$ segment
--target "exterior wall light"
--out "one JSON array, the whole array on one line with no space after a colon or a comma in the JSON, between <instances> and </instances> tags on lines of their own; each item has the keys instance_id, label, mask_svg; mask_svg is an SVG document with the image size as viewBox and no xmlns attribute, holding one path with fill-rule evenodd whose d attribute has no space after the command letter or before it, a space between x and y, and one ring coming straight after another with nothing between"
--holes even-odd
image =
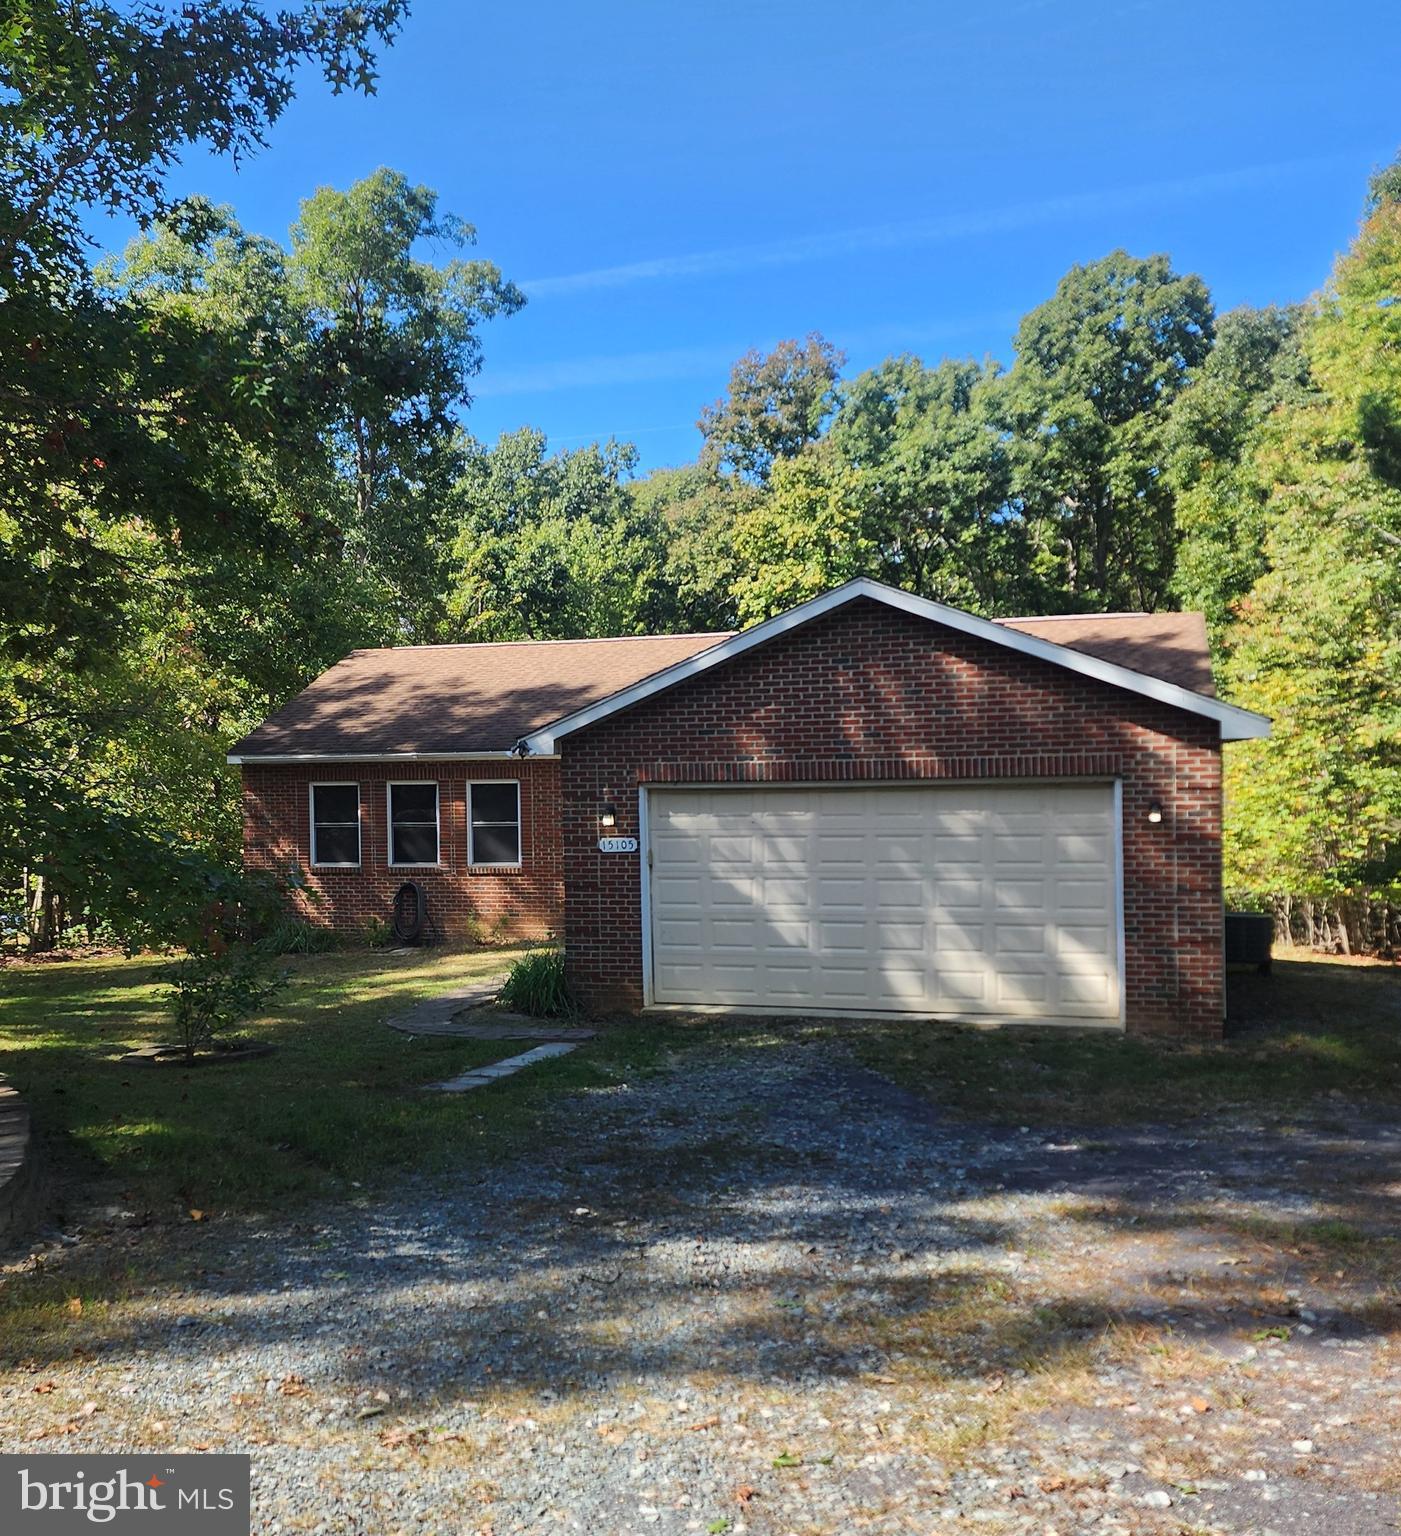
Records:
<instances>
[{"instance_id":1,"label":"exterior wall light","mask_svg":"<svg viewBox=\"0 0 1401 1536\"><path fill-rule=\"evenodd\" d=\"M612 804L602 806L599 815L599 823L601 827L610 829L616 826L616 810Z\"/></svg>"},{"instance_id":2,"label":"exterior wall light","mask_svg":"<svg viewBox=\"0 0 1401 1536\"><path fill-rule=\"evenodd\" d=\"M1148 821L1153 824L1161 823L1163 819L1163 808L1161 802L1155 799L1150 804L1148 811Z\"/></svg>"}]
</instances>

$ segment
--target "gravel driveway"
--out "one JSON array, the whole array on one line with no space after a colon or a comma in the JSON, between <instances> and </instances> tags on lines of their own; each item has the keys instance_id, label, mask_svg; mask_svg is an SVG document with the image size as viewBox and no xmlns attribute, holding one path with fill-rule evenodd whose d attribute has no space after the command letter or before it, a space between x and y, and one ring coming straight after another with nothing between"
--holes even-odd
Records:
<instances>
[{"instance_id":1,"label":"gravel driveway","mask_svg":"<svg viewBox=\"0 0 1401 1536\"><path fill-rule=\"evenodd\" d=\"M839 1040L771 1042L690 1050L660 1075L555 1101L534 1152L485 1173L403 1188L394 1199L324 1209L313 1222L191 1227L180 1260L186 1278L71 1323L65 1345L4 1373L0 1448L251 1450L256 1530L391 1533L693 1532L1180 1531L1393 1533L1401 1407L1394 1303L1354 1260L1367 1231L1386 1232L1401 1179L1401 1136L1352 1116L1271 1135L1245 1124L1075 1137L956 1121L851 1062ZM156 1241L113 1214L82 1240L120 1250Z\"/></svg>"}]
</instances>

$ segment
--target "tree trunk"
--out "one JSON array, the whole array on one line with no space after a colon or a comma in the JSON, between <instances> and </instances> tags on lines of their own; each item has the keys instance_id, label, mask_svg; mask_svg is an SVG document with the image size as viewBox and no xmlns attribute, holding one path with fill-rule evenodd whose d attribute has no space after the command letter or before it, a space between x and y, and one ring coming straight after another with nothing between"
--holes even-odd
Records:
<instances>
[{"instance_id":1,"label":"tree trunk","mask_svg":"<svg viewBox=\"0 0 1401 1536\"><path fill-rule=\"evenodd\" d=\"M48 880L42 875L26 876L26 933L27 949L31 952L50 952L55 946L57 931L56 894Z\"/></svg>"}]
</instances>

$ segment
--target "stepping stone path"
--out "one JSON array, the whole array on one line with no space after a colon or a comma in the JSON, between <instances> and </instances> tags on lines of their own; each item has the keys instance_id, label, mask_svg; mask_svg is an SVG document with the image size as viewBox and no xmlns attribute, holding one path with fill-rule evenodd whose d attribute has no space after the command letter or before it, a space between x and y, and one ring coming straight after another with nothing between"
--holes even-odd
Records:
<instances>
[{"instance_id":1,"label":"stepping stone path","mask_svg":"<svg viewBox=\"0 0 1401 1536\"><path fill-rule=\"evenodd\" d=\"M472 1006L485 1006L493 1001L505 977L503 973L470 986L424 1000L401 1014L393 1015L386 1020L388 1026L403 1033L415 1035L438 1035L459 1033L452 1025L454 1015Z\"/></svg>"},{"instance_id":2,"label":"stepping stone path","mask_svg":"<svg viewBox=\"0 0 1401 1536\"><path fill-rule=\"evenodd\" d=\"M540 1045L517 1056L471 1070L457 1077L433 1086L436 1091L456 1093L487 1085L508 1076L538 1061L567 1054L578 1048L575 1043L553 1042Z\"/></svg>"},{"instance_id":3,"label":"stepping stone path","mask_svg":"<svg viewBox=\"0 0 1401 1536\"><path fill-rule=\"evenodd\" d=\"M580 1043L593 1038L597 1031L584 1027L560 1025L491 1006L504 976L422 1002L407 1011L385 1020L389 1027L410 1035L510 1041L521 1040Z\"/></svg>"},{"instance_id":4,"label":"stepping stone path","mask_svg":"<svg viewBox=\"0 0 1401 1536\"><path fill-rule=\"evenodd\" d=\"M491 1007L505 975L499 975L469 987L428 999L386 1020L389 1027L409 1035L454 1037L484 1040L538 1040L547 1042L516 1056L473 1069L447 1081L431 1086L432 1091L460 1093L496 1081L536 1062L569 1053L597 1033L593 1029L557 1025Z\"/></svg>"}]
</instances>

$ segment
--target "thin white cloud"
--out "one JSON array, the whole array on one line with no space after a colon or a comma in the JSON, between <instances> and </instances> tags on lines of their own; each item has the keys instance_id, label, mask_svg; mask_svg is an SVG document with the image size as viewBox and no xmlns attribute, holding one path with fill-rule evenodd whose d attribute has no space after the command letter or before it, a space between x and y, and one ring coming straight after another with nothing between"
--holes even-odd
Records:
<instances>
[{"instance_id":1,"label":"thin white cloud","mask_svg":"<svg viewBox=\"0 0 1401 1536\"><path fill-rule=\"evenodd\" d=\"M648 282L717 275L801 264L852 254L943 243L999 234L1167 201L1181 200L1259 187L1334 163L1335 157L1309 157L1118 188L1102 189L1018 203L1000 208L853 228L779 241L731 246L528 280L522 284L530 298L558 297Z\"/></svg>"},{"instance_id":2,"label":"thin white cloud","mask_svg":"<svg viewBox=\"0 0 1401 1536\"><path fill-rule=\"evenodd\" d=\"M537 394L614 385L636 384L726 374L732 363L756 343L736 341L705 346L590 355L560 360L549 360L484 374L472 391L476 398ZM831 341L850 352L880 348L908 348L1014 326L1018 317L1007 311L945 321L883 324L831 334ZM780 338L774 337L757 342L760 350L770 350Z\"/></svg>"}]
</instances>

